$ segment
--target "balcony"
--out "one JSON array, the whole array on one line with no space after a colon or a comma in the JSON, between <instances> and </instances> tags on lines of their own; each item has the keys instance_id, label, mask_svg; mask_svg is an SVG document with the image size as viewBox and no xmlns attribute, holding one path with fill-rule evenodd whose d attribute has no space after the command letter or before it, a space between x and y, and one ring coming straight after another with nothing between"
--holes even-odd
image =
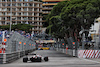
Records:
<instances>
[{"instance_id":1,"label":"balcony","mask_svg":"<svg viewBox=\"0 0 100 67\"><path fill-rule=\"evenodd\" d=\"M48 12L44 11L43 14L49 14L51 12L46 11Z\"/></svg>"},{"instance_id":2,"label":"balcony","mask_svg":"<svg viewBox=\"0 0 100 67\"><path fill-rule=\"evenodd\" d=\"M54 8L52 7L46 7L41 10L52 10Z\"/></svg>"}]
</instances>

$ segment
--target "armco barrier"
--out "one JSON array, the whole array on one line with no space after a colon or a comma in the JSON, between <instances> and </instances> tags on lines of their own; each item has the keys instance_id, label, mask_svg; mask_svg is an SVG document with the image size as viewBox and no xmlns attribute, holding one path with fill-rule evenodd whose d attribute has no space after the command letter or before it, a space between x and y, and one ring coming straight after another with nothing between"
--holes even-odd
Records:
<instances>
[{"instance_id":1,"label":"armco barrier","mask_svg":"<svg viewBox=\"0 0 100 67\"><path fill-rule=\"evenodd\" d=\"M1 53L0 56L0 64L4 64L12 62L22 57L26 54L30 53L31 52L35 50L28 50L26 51L17 52L7 53Z\"/></svg>"},{"instance_id":2,"label":"armco barrier","mask_svg":"<svg viewBox=\"0 0 100 67\"><path fill-rule=\"evenodd\" d=\"M0 64L3 64L11 62L19 58L19 56L18 58L19 52L15 52L11 53L6 53L0 54L1 58L0 56Z\"/></svg>"},{"instance_id":3,"label":"armco barrier","mask_svg":"<svg viewBox=\"0 0 100 67\"><path fill-rule=\"evenodd\" d=\"M8 53L6 54L5 52L5 56L6 57L2 58L6 60L2 62L5 63L9 63L19 58L19 52L14 52L12 53Z\"/></svg>"},{"instance_id":4,"label":"armco barrier","mask_svg":"<svg viewBox=\"0 0 100 67\"><path fill-rule=\"evenodd\" d=\"M53 48L53 49L62 53L69 54L67 55L73 56L77 56L75 54L75 50L69 49L65 50L67 49L57 48Z\"/></svg>"},{"instance_id":5,"label":"armco barrier","mask_svg":"<svg viewBox=\"0 0 100 67\"><path fill-rule=\"evenodd\" d=\"M73 56L73 50L72 49L68 49L66 52L68 55Z\"/></svg>"},{"instance_id":6,"label":"armco barrier","mask_svg":"<svg viewBox=\"0 0 100 67\"><path fill-rule=\"evenodd\" d=\"M0 54L0 64L3 64L3 54Z\"/></svg>"}]
</instances>

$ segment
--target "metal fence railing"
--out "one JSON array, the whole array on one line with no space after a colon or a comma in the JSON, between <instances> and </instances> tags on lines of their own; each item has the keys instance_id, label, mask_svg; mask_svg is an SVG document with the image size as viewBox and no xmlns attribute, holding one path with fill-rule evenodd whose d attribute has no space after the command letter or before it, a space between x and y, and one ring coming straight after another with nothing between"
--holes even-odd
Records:
<instances>
[{"instance_id":1,"label":"metal fence railing","mask_svg":"<svg viewBox=\"0 0 100 67\"><path fill-rule=\"evenodd\" d=\"M18 52L28 50L35 49L35 45L36 45L35 41L33 41L23 36L18 33L14 32L12 36L11 37L7 39L6 46L6 51L4 52L9 53L11 52L20 51Z\"/></svg>"},{"instance_id":2,"label":"metal fence railing","mask_svg":"<svg viewBox=\"0 0 100 67\"><path fill-rule=\"evenodd\" d=\"M17 32L15 32L10 37L6 38L7 39L7 42L5 42L5 45L1 43L1 46L0 46L2 50L0 50L0 51L3 51L0 53L0 64L8 63L16 60L21 57L24 56L26 54L35 50L36 47L36 44L35 41L32 41L31 39L24 36ZM1 37L3 37L1 36ZM4 46L6 46L4 47ZM6 49L4 50L4 49ZM3 49L2 48L3 48Z\"/></svg>"}]
</instances>

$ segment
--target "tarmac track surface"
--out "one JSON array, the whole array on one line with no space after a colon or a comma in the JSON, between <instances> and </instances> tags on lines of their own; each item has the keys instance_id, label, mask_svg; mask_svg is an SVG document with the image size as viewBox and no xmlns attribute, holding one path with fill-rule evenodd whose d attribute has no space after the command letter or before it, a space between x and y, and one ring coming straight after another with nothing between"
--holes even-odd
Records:
<instances>
[{"instance_id":1,"label":"tarmac track surface","mask_svg":"<svg viewBox=\"0 0 100 67\"><path fill-rule=\"evenodd\" d=\"M95 61L86 59L81 59L76 57L72 57L66 54L61 53L53 50L37 50L31 53L32 54L34 53L42 55L44 58L44 56L48 56L49 57L49 61L47 62L44 61L40 62L32 62L28 61L27 63L23 63L23 57L11 63L7 64L0 64L0 67L100 67L100 62ZM33 55L28 55L28 57L31 57Z\"/></svg>"}]
</instances>

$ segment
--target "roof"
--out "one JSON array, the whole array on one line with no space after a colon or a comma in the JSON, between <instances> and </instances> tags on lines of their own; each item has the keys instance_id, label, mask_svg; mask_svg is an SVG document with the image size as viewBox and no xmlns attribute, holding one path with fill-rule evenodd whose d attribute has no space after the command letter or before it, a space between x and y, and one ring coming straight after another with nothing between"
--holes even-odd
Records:
<instances>
[{"instance_id":1,"label":"roof","mask_svg":"<svg viewBox=\"0 0 100 67\"><path fill-rule=\"evenodd\" d=\"M56 43L56 41L54 40L36 40L36 43Z\"/></svg>"},{"instance_id":2,"label":"roof","mask_svg":"<svg viewBox=\"0 0 100 67\"><path fill-rule=\"evenodd\" d=\"M51 2L58 1L66 1L64 0L41 0L44 2L48 2L53 1Z\"/></svg>"},{"instance_id":3,"label":"roof","mask_svg":"<svg viewBox=\"0 0 100 67\"><path fill-rule=\"evenodd\" d=\"M48 3L46 4L42 4L42 6L46 6L53 5L57 5L57 3Z\"/></svg>"}]
</instances>

